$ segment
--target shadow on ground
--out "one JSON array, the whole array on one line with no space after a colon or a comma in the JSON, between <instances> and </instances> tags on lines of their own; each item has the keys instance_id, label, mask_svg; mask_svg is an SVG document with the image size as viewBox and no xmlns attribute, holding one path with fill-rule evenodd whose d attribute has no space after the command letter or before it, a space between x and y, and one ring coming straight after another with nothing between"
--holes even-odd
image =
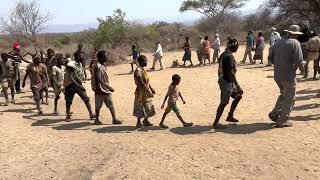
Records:
<instances>
[{"instance_id":1,"label":"shadow on ground","mask_svg":"<svg viewBox=\"0 0 320 180\"><path fill-rule=\"evenodd\" d=\"M196 126L188 128L184 128L182 127L178 128L174 128L170 130L173 133L179 135L183 135L202 134L206 134L220 132L228 134L250 134L255 133L259 131L265 131L270 130L274 128L274 124L262 123L256 123L252 124L248 124L240 125L232 124L228 125L228 128L224 130L212 130L212 127L210 126Z\"/></svg>"}]
</instances>

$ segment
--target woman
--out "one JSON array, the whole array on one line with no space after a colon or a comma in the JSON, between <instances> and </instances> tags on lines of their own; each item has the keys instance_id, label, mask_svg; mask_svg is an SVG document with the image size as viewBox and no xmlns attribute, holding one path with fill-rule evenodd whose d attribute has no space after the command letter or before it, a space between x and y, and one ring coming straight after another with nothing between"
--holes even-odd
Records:
<instances>
[{"instance_id":1,"label":"woman","mask_svg":"<svg viewBox=\"0 0 320 180\"><path fill-rule=\"evenodd\" d=\"M191 44L189 40L189 37L186 37L185 39L186 41L183 48L184 48L185 53L184 54L182 61L184 62L184 66L186 66L186 61L190 61L192 67L193 65L193 63L191 59L192 53L191 48Z\"/></svg>"},{"instance_id":2,"label":"woman","mask_svg":"<svg viewBox=\"0 0 320 180\"><path fill-rule=\"evenodd\" d=\"M136 127L138 128L142 128L141 119L144 118L143 123L144 126L153 126L149 121L148 119L156 114L155 109L152 102L152 98L154 97L155 93L155 91L151 86L149 82L150 81L146 71L145 68L147 65L147 60L146 56L142 55L138 58L139 67L137 67L134 74L134 78L136 86L134 105L134 110L133 115L137 118L137 122Z\"/></svg>"},{"instance_id":3,"label":"woman","mask_svg":"<svg viewBox=\"0 0 320 180\"><path fill-rule=\"evenodd\" d=\"M263 54L264 56L263 52L265 47L265 42L262 32L259 32L258 35L256 46L254 58L253 57L254 61L254 65L256 62L256 60L261 60L261 63L259 64L263 64Z\"/></svg>"},{"instance_id":4,"label":"woman","mask_svg":"<svg viewBox=\"0 0 320 180\"><path fill-rule=\"evenodd\" d=\"M207 36L205 36L205 39L202 45L202 50L201 54L202 52L202 57L204 65L206 65L206 60L208 60L210 65L210 47L211 43L210 44L209 37Z\"/></svg>"}]
</instances>

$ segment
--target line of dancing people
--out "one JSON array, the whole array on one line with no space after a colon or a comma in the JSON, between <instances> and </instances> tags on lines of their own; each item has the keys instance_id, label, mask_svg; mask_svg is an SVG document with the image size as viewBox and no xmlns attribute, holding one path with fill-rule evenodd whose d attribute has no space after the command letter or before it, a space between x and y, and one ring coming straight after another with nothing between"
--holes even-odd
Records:
<instances>
[{"instance_id":1,"label":"line of dancing people","mask_svg":"<svg viewBox=\"0 0 320 180\"><path fill-rule=\"evenodd\" d=\"M74 61L70 59L70 54L65 57L61 54L55 54L52 48L48 50L46 59L35 55L28 66L21 87L25 87L27 78L30 78L30 87L39 114L43 114L41 104L48 104L48 86L53 87L55 95L54 104L54 113L58 114L57 108L61 93L65 93L66 111L66 120L70 120L72 115L71 108L75 94L80 96L87 108L89 119L93 120L96 125L103 124L100 120L100 111L104 103L111 113L113 124L123 124L117 117L112 97L112 93L115 91L110 84L108 75L106 69L107 55L106 51L97 51L93 57L94 59L90 65L91 79L91 85L92 89L95 93L95 114L92 110L90 100L82 83L87 78L85 73L84 54L82 50L82 45L79 45L77 52L74 53ZM291 127L292 125L289 121L296 94L296 71L299 67L303 71L305 62L300 42L296 39L302 34L298 25L292 25L286 30L287 36L274 44L270 50L268 61L274 65L274 78L279 88L281 93L273 110L269 115L270 119L276 123L276 127ZM236 77L237 69L237 64L233 54L238 51L239 43L236 39L230 39L225 50L218 59L219 66L218 73L219 79L218 83L221 91L221 99L213 126L214 129L225 129L227 126L220 124L220 119L226 106L232 97L233 101L226 121L234 123L240 122L234 117L234 113L242 98L244 91L241 87ZM134 46L132 47L134 59L133 64L137 64L137 68L134 71L134 81L136 85L133 114L137 119L136 127L140 128L143 126L153 126L149 119L156 114L152 99L156 93L150 82L146 68L148 64L147 57L136 52ZM177 103L180 97L184 104L186 103L179 89L179 85L182 79L178 74L172 75L172 82L169 87L161 108L165 110L159 126L163 128L169 128L164 122L168 114L173 111L181 122L184 127L192 127L193 123L185 121L181 115ZM20 46L15 43L14 50L20 59L19 61L15 61L10 54L2 53L0 58L2 58L0 71L2 83L7 106L9 102L7 89L10 88L12 93L12 103L14 103L14 85L16 80L18 63L22 61L23 57L19 55ZM320 43L318 43L318 49L320 49Z\"/></svg>"}]
</instances>

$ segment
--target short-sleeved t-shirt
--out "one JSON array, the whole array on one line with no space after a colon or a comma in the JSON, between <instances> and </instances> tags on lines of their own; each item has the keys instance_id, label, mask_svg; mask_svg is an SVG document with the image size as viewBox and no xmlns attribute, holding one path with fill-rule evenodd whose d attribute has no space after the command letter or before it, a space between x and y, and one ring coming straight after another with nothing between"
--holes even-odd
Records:
<instances>
[{"instance_id":1,"label":"short-sleeved t-shirt","mask_svg":"<svg viewBox=\"0 0 320 180\"><path fill-rule=\"evenodd\" d=\"M179 87L177 86L175 86L171 84L168 89L167 95L168 97L168 104L175 103L179 100L179 93L180 95Z\"/></svg>"},{"instance_id":2,"label":"short-sleeved t-shirt","mask_svg":"<svg viewBox=\"0 0 320 180\"><path fill-rule=\"evenodd\" d=\"M138 59L140 55L139 51L135 49L136 50L132 50L132 55L134 60L137 60Z\"/></svg>"},{"instance_id":3,"label":"short-sleeved t-shirt","mask_svg":"<svg viewBox=\"0 0 320 180\"><path fill-rule=\"evenodd\" d=\"M27 67L27 72L29 73L30 81L30 88L36 88L40 89L44 88L44 86L47 81L46 77L47 73L47 70L45 65L41 63L39 65L35 65L34 62Z\"/></svg>"},{"instance_id":4,"label":"short-sleeved t-shirt","mask_svg":"<svg viewBox=\"0 0 320 180\"><path fill-rule=\"evenodd\" d=\"M302 64L303 59L303 55L301 46L298 40L294 39L283 39L278 41L277 41L270 52L269 56L269 60L274 64L274 79L278 81L293 82L294 82L296 78L296 74L297 66Z\"/></svg>"},{"instance_id":5,"label":"short-sleeved t-shirt","mask_svg":"<svg viewBox=\"0 0 320 180\"><path fill-rule=\"evenodd\" d=\"M62 67L60 68L56 66L55 65L52 69L52 76L59 82L59 86L61 86L63 84L65 71L65 67L64 66L60 66Z\"/></svg>"},{"instance_id":6,"label":"short-sleeved t-shirt","mask_svg":"<svg viewBox=\"0 0 320 180\"><path fill-rule=\"evenodd\" d=\"M231 81L231 77L229 76L230 72L236 73L237 71L236 66L236 62L234 57L232 53L228 50L227 50L220 56L219 61L219 77L222 77L225 81L229 82L233 82Z\"/></svg>"}]
</instances>

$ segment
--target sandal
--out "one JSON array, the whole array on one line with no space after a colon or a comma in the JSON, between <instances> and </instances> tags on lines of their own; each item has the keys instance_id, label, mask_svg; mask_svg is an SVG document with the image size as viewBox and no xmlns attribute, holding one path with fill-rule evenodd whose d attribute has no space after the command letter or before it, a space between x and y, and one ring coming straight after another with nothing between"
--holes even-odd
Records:
<instances>
[{"instance_id":1,"label":"sandal","mask_svg":"<svg viewBox=\"0 0 320 180\"><path fill-rule=\"evenodd\" d=\"M182 125L185 127L192 127L193 125L193 123L186 123Z\"/></svg>"},{"instance_id":2,"label":"sandal","mask_svg":"<svg viewBox=\"0 0 320 180\"><path fill-rule=\"evenodd\" d=\"M231 122L235 123L240 122L238 120L231 116L229 116L226 120L227 122Z\"/></svg>"},{"instance_id":3,"label":"sandal","mask_svg":"<svg viewBox=\"0 0 320 180\"><path fill-rule=\"evenodd\" d=\"M114 125L118 125L122 124L122 121L118 120L115 120L111 123Z\"/></svg>"},{"instance_id":4,"label":"sandal","mask_svg":"<svg viewBox=\"0 0 320 180\"><path fill-rule=\"evenodd\" d=\"M147 120L144 120L143 123L144 126L149 127L154 125Z\"/></svg>"}]
</instances>

